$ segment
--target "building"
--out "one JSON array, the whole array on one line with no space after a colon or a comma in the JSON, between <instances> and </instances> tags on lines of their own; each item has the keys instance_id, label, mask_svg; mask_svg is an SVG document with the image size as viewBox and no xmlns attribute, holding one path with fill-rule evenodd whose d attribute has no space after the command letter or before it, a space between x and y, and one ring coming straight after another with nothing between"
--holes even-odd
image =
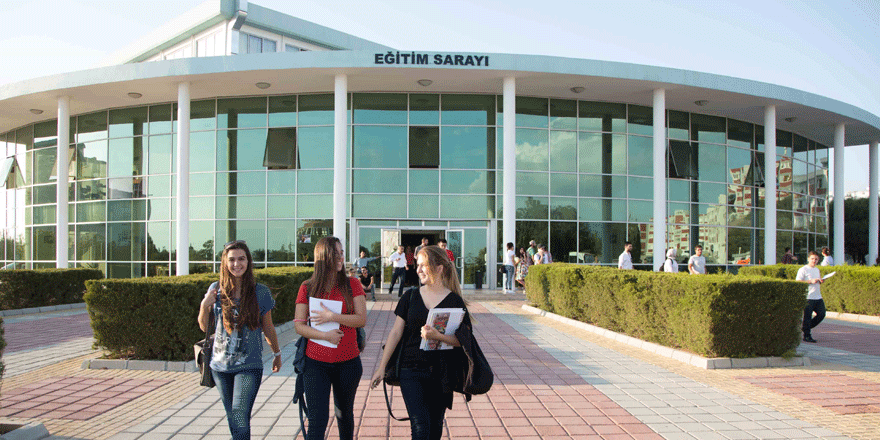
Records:
<instances>
[{"instance_id":1,"label":"building","mask_svg":"<svg viewBox=\"0 0 880 440\"><path fill-rule=\"evenodd\" d=\"M634 242L634 261L645 269L661 265L665 247L674 246L684 258L696 244L703 244L708 264L717 270L752 263L774 263L785 246L800 254L830 244L843 262L843 227L829 238L828 219L843 215L842 204L829 205L829 155L842 154L844 146L871 143L871 176L876 176L880 117L851 105L794 89L742 79L675 69L593 60L485 53L441 53L393 49L240 0L208 1L129 48L109 66L0 86L0 150L5 151L3 249L0 257L7 267L98 267L114 278L216 270L223 242L246 239L259 266L309 264L316 239L331 234L343 238L350 261L362 248L375 255L398 243L417 245L421 238L448 238L465 284L496 283L503 242L525 247L530 239L546 244L557 261L613 265L626 240ZM843 194L843 160L836 160L834 192Z\"/></svg>"}]
</instances>

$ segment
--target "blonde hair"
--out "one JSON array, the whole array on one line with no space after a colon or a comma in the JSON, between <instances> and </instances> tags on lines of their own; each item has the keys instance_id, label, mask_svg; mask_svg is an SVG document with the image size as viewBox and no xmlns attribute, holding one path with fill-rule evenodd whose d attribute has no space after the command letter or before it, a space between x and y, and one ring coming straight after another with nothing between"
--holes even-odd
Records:
<instances>
[{"instance_id":1,"label":"blonde hair","mask_svg":"<svg viewBox=\"0 0 880 440\"><path fill-rule=\"evenodd\" d=\"M462 297L461 288L456 269L449 258L446 251L437 246L433 245L423 247L416 256L420 255L427 259L427 265L430 271L432 277L439 274L441 277L440 281L442 285L460 297Z\"/></svg>"}]
</instances>

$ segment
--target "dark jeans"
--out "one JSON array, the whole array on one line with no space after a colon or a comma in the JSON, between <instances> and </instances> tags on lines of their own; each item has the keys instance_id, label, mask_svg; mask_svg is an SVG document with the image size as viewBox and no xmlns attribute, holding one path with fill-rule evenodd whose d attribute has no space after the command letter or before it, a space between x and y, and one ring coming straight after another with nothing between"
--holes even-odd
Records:
<instances>
[{"instance_id":1,"label":"dark jeans","mask_svg":"<svg viewBox=\"0 0 880 440\"><path fill-rule=\"evenodd\" d=\"M306 357L305 361L304 382L304 391L309 413L306 440L324 440L329 414L329 398L332 385L336 417L340 440L352 440L354 429L353 409L356 391L363 371L360 357L337 363L325 363Z\"/></svg>"},{"instance_id":2,"label":"dark jeans","mask_svg":"<svg viewBox=\"0 0 880 440\"><path fill-rule=\"evenodd\" d=\"M418 369L402 368L400 374L400 389L410 419L412 440L440 440L443 433L443 422L446 408L445 404L450 398L443 393L440 379L433 376L429 369Z\"/></svg>"},{"instance_id":3,"label":"dark jeans","mask_svg":"<svg viewBox=\"0 0 880 440\"><path fill-rule=\"evenodd\" d=\"M251 413L257 393L261 385L262 369L253 369L230 373L211 371L226 412L229 427L233 440L247 440L251 439L250 428Z\"/></svg>"},{"instance_id":4,"label":"dark jeans","mask_svg":"<svg viewBox=\"0 0 880 440\"><path fill-rule=\"evenodd\" d=\"M515 267L511 265L503 265L505 275L504 286L504 290L513 290L513 280L515 272Z\"/></svg>"},{"instance_id":5,"label":"dark jeans","mask_svg":"<svg viewBox=\"0 0 880 440\"><path fill-rule=\"evenodd\" d=\"M394 285L397 280L400 279L399 291L398 296L402 296L403 291L406 277L406 267L401 267L399 268L394 268L390 285L388 293L391 294L393 291Z\"/></svg>"},{"instance_id":6,"label":"dark jeans","mask_svg":"<svg viewBox=\"0 0 880 440\"><path fill-rule=\"evenodd\" d=\"M808 300L807 305L804 310L802 330L805 337L811 336L811 329L817 326L824 318L826 314L826 309L823 298L816 300ZM813 317L813 312L815 312L817 316Z\"/></svg>"}]
</instances>

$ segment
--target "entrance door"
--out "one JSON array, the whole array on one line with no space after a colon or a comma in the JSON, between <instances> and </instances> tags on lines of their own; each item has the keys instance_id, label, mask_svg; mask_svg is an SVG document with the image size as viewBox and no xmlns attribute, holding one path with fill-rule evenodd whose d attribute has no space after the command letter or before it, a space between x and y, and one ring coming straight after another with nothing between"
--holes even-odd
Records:
<instances>
[{"instance_id":1,"label":"entrance door","mask_svg":"<svg viewBox=\"0 0 880 440\"><path fill-rule=\"evenodd\" d=\"M398 246L401 242L401 230L397 229L382 229L381 232L381 246L380 244L382 266L383 268L380 286L382 286L387 279L390 284L391 270L391 266L389 263L388 258L396 251Z\"/></svg>"},{"instance_id":2,"label":"entrance door","mask_svg":"<svg viewBox=\"0 0 880 440\"><path fill-rule=\"evenodd\" d=\"M464 235L463 230L450 230L446 230L446 237L448 249L452 251L455 258L454 264L457 270L459 278L461 284L464 284L464 259L465 261L463 250L465 249L464 244Z\"/></svg>"}]
</instances>

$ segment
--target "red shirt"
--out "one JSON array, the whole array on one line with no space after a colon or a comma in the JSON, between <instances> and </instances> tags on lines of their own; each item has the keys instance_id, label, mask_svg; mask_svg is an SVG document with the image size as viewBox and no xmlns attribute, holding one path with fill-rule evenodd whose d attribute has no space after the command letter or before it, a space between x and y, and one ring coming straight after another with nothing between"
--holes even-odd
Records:
<instances>
[{"instance_id":1,"label":"red shirt","mask_svg":"<svg viewBox=\"0 0 880 440\"><path fill-rule=\"evenodd\" d=\"M447 256L449 257L450 261L454 262L455 260L454 255L452 251L448 249L446 249Z\"/></svg>"},{"instance_id":2,"label":"red shirt","mask_svg":"<svg viewBox=\"0 0 880 440\"><path fill-rule=\"evenodd\" d=\"M414 254L411 252L407 252L405 255L407 263L407 265L411 266L415 266L415 261Z\"/></svg>"},{"instance_id":3,"label":"red shirt","mask_svg":"<svg viewBox=\"0 0 880 440\"><path fill-rule=\"evenodd\" d=\"M336 348L326 347L309 340L306 350L306 356L317 361L331 363L341 362L353 359L360 355L357 345L356 329L343 325L339 325L344 334ZM323 299L342 301L342 313L346 314L348 311L342 294L338 287L334 287L329 293L320 297ZM359 296L365 295L361 283L357 278L350 277L348 278L351 288L353 298ZM296 302L298 304L309 304L309 295L305 284L302 284L300 288Z\"/></svg>"}]
</instances>

